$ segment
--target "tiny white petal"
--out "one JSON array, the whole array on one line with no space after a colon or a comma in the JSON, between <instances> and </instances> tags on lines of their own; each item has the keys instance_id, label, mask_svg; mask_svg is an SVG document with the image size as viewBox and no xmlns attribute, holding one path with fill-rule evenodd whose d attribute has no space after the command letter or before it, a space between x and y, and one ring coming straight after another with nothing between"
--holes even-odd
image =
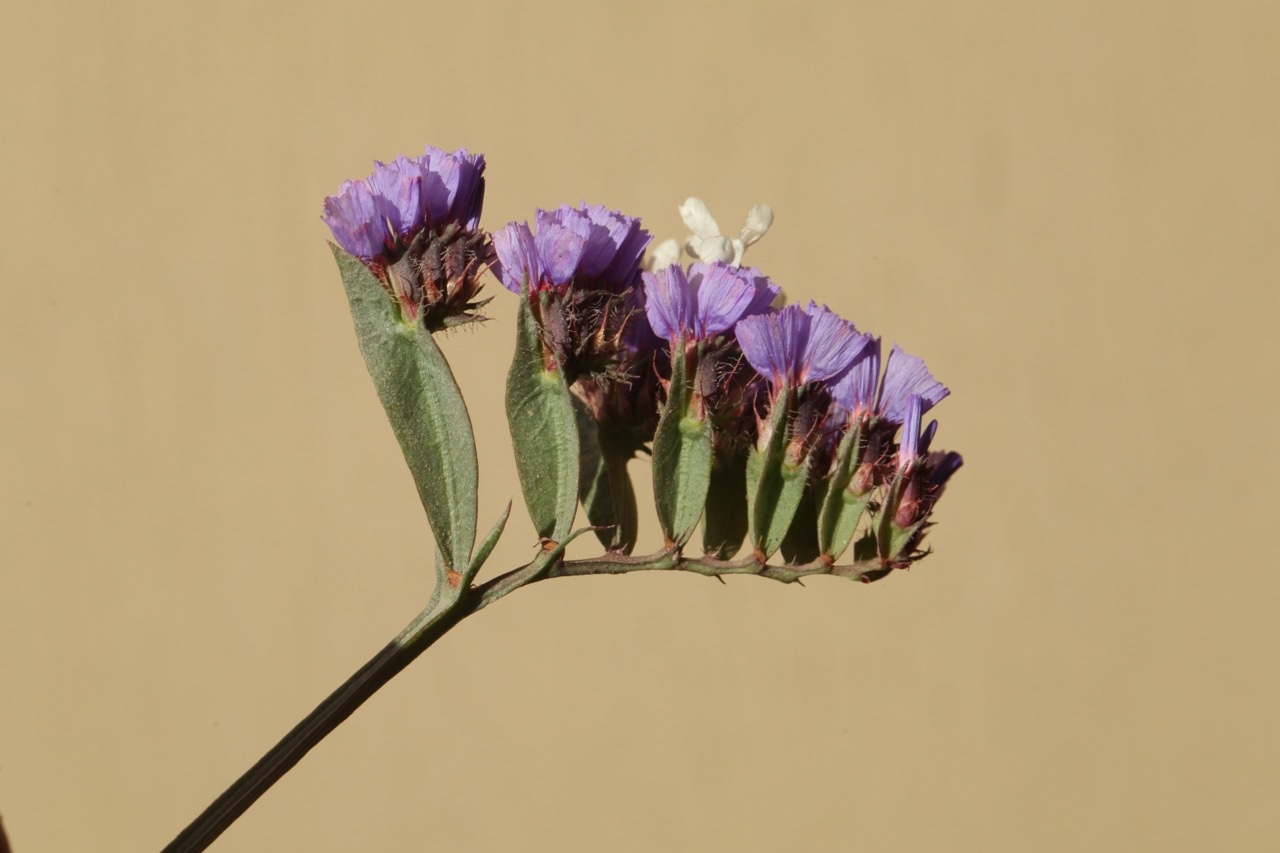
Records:
<instances>
[{"instance_id":1,"label":"tiny white petal","mask_svg":"<svg viewBox=\"0 0 1280 853\"><path fill-rule=\"evenodd\" d=\"M719 227L703 200L690 196L679 208L680 215L686 225L697 237L705 239L717 236L720 232Z\"/></svg>"},{"instance_id":2,"label":"tiny white petal","mask_svg":"<svg viewBox=\"0 0 1280 853\"><path fill-rule=\"evenodd\" d=\"M746 221L740 235L743 242L748 246L759 240L769 229L773 222L773 213L769 205L757 204L747 214Z\"/></svg>"},{"instance_id":3,"label":"tiny white petal","mask_svg":"<svg viewBox=\"0 0 1280 853\"><path fill-rule=\"evenodd\" d=\"M667 239L654 247L645 266L648 270L653 271L663 269L679 261L681 249L679 242L674 239Z\"/></svg>"},{"instance_id":4,"label":"tiny white petal","mask_svg":"<svg viewBox=\"0 0 1280 853\"><path fill-rule=\"evenodd\" d=\"M704 263L728 262L734 257L733 240L720 236L714 236L697 243L695 247L695 256Z\"/></svg>"}]
</instances>

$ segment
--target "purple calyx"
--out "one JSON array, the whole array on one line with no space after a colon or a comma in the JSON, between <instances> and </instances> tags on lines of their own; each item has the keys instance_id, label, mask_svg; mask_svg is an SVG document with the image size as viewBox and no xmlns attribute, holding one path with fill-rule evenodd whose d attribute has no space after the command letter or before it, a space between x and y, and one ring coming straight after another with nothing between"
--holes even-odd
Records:
<instances>
[{"instance_id":1,"label":"purple calyx","mask_svg":"<svg viewBox=\"0 0 1280 853\"><path fill-rule=\"evenodd\" d=\"M735 333L747 361L776 387L786 384L796 388L808 383L829 381L845 374L871 342L871 336L858 332L854 324L841 318L826 307L810 302L807 306L789 305L779 311L745 317L735 326Z\"/></svg>"},{"instance_id":2,"label":"purple calyx","mask_svg":"<svg viewBox=\"0 0 1280 853\"><path fill-rule=\"evenodd\" d=\"M400 155L390 163L375 162L374 171L364 180L344 182L337 195L325 198L323 218L340 247L367 262L396 253L410 242L414 235L425 228L435 230L454 224L466 231L474 231L478 226L484 195L484 154L470 154L464 149L450 153L428 146L423 156L410 159Z\"/></svg>"},{"instance_id":3,"label":"purple calyx","mask_svg":"<svg viewBox=\"0 0 1280 853\"><path fill-rule=\"evenodd\" d=\"M711 339L729 331L743 318L767 312L780 291L779 287L754 268L737 268L724 263L692 263L687 274L680 265L674 264L656 272L643 274L647 317L654 332L660 337L673 342L682 336L690 341Z\"/></svg>"},{"instance_id":4,"label":"purple calyx","mask_svg":"<svg viewBox=\"0 0 1280 853\"><path fill-rule=\"evenodd\" d=\"M493 269L506 288L518 294L525 283L533 291L546 288L568 288L605 291L622 294L640 282L640 261L652 236L640 226L640 220L600 206L582 206L575 208L564 206L554 210L536 210L534 230L525 222L512 222L492 235L498 260Z\"/></svg>"},{"instance_id":5,"label":"purple calyx","mask_svg":"<svg viewBox=\"0 0 1280 853\"><path fill-rule=\"evenodd\" d=\"M880 338L873 338L864 356L834 384L832 391L833 398L840 407L852 414L882 420L891 424L903 424L909 415L912 397L919 397L921 414L926 413L949 394L949 389L934 378L921 358L908 354L895 344L885 362L884 375L880 377Z\"/></svg>"}]
</instances>

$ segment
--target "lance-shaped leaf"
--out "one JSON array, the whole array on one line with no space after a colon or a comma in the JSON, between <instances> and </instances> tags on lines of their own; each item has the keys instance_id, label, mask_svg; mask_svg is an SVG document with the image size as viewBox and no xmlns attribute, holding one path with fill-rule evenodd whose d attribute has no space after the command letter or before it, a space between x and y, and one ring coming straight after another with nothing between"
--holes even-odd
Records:
<instances>
[{"instance_id":1,"label":"lance-shaped leaf","mask_svg":"<svg viewBox=\"0 0 1280 853\"><path fill-rule=\"evenodd\" d=\"M426 612L443 612L452 608L471 585L474 579L492 552L504 529L512 508L509 501L504 510L479 545L465 572L459 573L448 568L438 547L436 549L436 565L437 583Z\"/></svg>"},{"instance_id":2,"label":"lance-shaped leaf","mask_svg":"<svg viewBox=\"0 0 1280 853\"><path fill-rule=\"evenodd\" d=\"M459 388L447 362L431 335L419 325L405 325L394 302L364 263L335 245L333 249L347 292L361 352L411 472L447 571L466 573L476 533L478 463L471 422Z\"/></svg>"},{"instance_id":3,"label":"lance-shaped leaf","mask_svg":"<svg viewBox=\"0 0 1280 853\"><path fill-rule=\"evenodd\" d=\"M505 528L512 506L510 500L501 514L490 529L476 550L462 584L464 589L469 586L492 552Z\"/></svg>"},{"instance_id":4,"label":"lance-shaped leaf","mask_svg":"<svg viewBox=\"0 0 1280 853\"><path fill-rule=\"evenodd\" d=\"M691 385L683 338L672 348L672 373L667 399L653 439L653 480L658 517L668 544L682 545L687 541L702 514L709 488L712 458L710 427L705 418L697 418L690 410Z\"/></svg>"},{"instance_id":5,"label":"lance-shaped leaf","mask_svg":"<svg viewBox=\"0 0 1280 853\"><path fill-rule=\"evenodd\" d=\"M588 520L600 542L607 550L629 554L635 546L638 530L638 515L634 489L627 468L631 453L609 442L584 404L574 396L575 412L579 429L580 464L579 497Z\"/></svg>"},{"instance_id":6,"label":"lance-shaped leaf","mask_svg":"<svg viewBox=\"0 0 1280 853\"><path fill-rule=\"evenodd\" d=\"M717 559L730 559L737 553L748 532L748 516L746 482L746 455L734 453L725 458L713 461L703 521L703 549L706 554Z\"/></svg>"},{"instance_id":7,"label":"lance-shaped leaf","mask_svg":"<svg viewBox=\"0 0 1280 853\"><path fill-rule=\"evenodd\" d=\"M787 461L786 447L791 394L790 388L784 385L778 392L765 429L768 437L764 446L753 448L748 459L746 476L751 542L758 556L766 559L778 550L788 530L804 493L807 476L808 455L798 464Z\"/></svg>"},{"instance_id":8,"label":"lance-shaped leaf","mask_svg":"<svg viewBox=\"0 0 1280 853\"><path fill-rule=\"evenodd\" d=\"M848 488L862 456L865 445L861 419L856 419L841 440L830 475L817 489L819 547L822 554L838 559L844 553L871 498L871 490L860 496L849 493Z\"/></svg>"},{"instance_id":9,"label":"lance-shaped leaf","mask_svg":"<svg viewBox=\"0 0 1280 853\"><path fill-rule=\"evenodd\" d=\"M531 309L529 296L526 290L521 296L517 320L516 347L506 386L506 408L522 490L531 519L541 538L563 542L572 528L578 500L579 470L578 431L570 392L559 368L546 364L538 325Z\"/></svg>"}]
</instances>

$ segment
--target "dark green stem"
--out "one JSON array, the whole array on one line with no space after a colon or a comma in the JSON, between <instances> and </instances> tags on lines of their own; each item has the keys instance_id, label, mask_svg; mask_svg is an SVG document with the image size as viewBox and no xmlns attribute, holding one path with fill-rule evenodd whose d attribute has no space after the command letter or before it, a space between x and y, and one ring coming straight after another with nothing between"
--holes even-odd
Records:
<instances>
[{"instance_id":1,"label":"dark green stem","mask_svg":"<svg viewBox=\"0 0 1280 853\"><path fill-rule=\"evenodd\" d=\"M471 589L450 610L434 614L430 607L413 620L398 637L377 653L300 722L194 820L164 849L165 853L185 853L204 850L278 780L297 764L307 752L321 741L368 699L441 637L465 618L534 579L546 568L546 559L541 559Z\"/></svg>"},{"instance_id":2,"label":"dark green stem","mask_svg":"<svg viewBox=\"0 0 1280 853\"><path fill-rule=\"evenodd\" d=\"M438 613L430 606L389 643L301 721L164 848L164 853L187 853L204 850L278 780L291 769L313 748L377 691L462 620L522 586L549 578L659 570L682 571L716 577L728 574L750 574L790 583L815 575L832 575L867 581L875 580L889 572L878 560L837 567L820 562L799 566L769 566L751 557L737 561L683 557L673 548L645 557L610 555L592 560L560 561L563 545L528 564L469 590L451 607Z\"/></svg>"}]
</instances>

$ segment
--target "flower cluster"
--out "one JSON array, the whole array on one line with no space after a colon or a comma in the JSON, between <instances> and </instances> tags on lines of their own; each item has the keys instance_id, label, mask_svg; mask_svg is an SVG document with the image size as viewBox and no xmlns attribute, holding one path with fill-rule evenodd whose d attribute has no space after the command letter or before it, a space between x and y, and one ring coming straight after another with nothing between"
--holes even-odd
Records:
<instances>
[{"instance_id":1,"label":"flower cluster","mask_svg":"<svg viewBox=\"0 0 1280 853\"><path fill-rule=\"evenodd\" d=\"M695 259L687 268L679 263L680 245L668 240L644 263L651 238L638 219L596 204L535 211L532 222L509 222L489 236L478 226L484 191L484 156L428 148L423 157L380 163L366 180L348 183L326 201L324 217L341 249L363 260L401 307L402 317L433 331L474 319L479 277L486 268L524 302L521 317L530 331L527 362L561 385L575 412L553 422L576 421L582 461L580 500L596 528L625 527L635 508L625 463L639 453L654 452L655 480L690 489L700 511L708 556L727 560L750 534L754 558L763 563L779 549L789 564L834 563L852 543L857 560L876 559L886 570L916 561L932 510L962 460L958 453L929 450L938 424L922 427L923 417L949 393L919 359L894 346L881 365L881 341L817 303L783 305L782 289L756 268L741 266L743 253L770 228L774 214L763 204L752 209L737 237L724 236L702 200L690 197L679 209L692 234L683 249ZM687 540L688 503L657 496L668 544L681 549ZM633 529L600 536L611 551L629 551L636 540ZM529 457L527 494L539 494L554 478L536 472L538 461ZM526 410L512 413L508 400L514 435Z\"/></svg>"},{"instance_id":2,"label":"flower cluster","mask_svg":"<svg viewBox=\"0 0 1280 853\"><path fill-rule=\"evenodd\" d=\"M480 276L493 259L489 236L478 228L485 190L483 154L470 155L464 148L450 154L429 146L423 155L412 159L400 156L390 163L376 162L373 173L363 180L344 182L337 195L326 198L323 217L339 247L364 261L400 306L401 316L411 324L420 322L430 331L478 320Z\"/></svg>"}]
</instances>

